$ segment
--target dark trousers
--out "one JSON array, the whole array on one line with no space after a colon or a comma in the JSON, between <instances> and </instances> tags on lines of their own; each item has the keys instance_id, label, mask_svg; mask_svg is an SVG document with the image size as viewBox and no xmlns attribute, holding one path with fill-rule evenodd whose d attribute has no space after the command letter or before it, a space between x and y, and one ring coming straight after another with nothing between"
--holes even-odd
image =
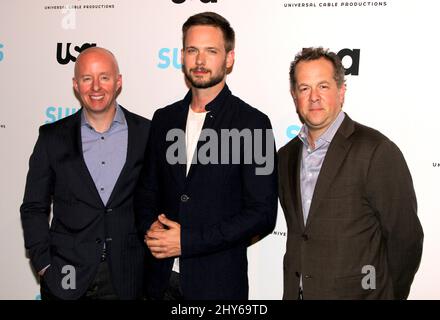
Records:
<instances>
[{"instance_id":1,"label":"dark trousers","mask_svg":"<svg viewBox=\"0 0 440 320\"><path fill-rule=\"evenodd\" d=\"M172 301L180 300L184 300L183 294L182 291L180 284L180 274L172 270L168 286L164 293L163 300Z\"/></svg>"},{"instance_id":2,"label":"dark trousers","mask_svg":"<svg viewBox=\"0 0 440 320\"><path fill-rule=\"evenodd\" d=\"M299 287L298 298L297 300L304 300L303 297L303 291L301 287Z\"/></svg>"},{"instance_id":3,"label":"dark trousers","mask_svg":"<svg viewBox=\"0 0 440 320\"><path fill-rule=\"evenodd\" d=\"M102 261L99 266L98 271L94 279L84 295L79 298L79 300L115 300L119 299L114 290L112 283L109 269L107 261ZM44 280L44 276L43 275L40 285L41 299L46 301L61 300L61 299L51 293L50 290Z\"/></svg>"}]
</instances>

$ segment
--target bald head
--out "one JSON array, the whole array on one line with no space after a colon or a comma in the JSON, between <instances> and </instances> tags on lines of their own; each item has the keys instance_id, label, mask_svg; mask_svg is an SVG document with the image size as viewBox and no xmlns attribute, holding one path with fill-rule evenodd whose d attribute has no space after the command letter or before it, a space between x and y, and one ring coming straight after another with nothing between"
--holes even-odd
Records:
<instances>
[{"instance_id":1,"label":"bald head","mask_svg":"<svg viewBox=\"0 0 440 320\"><path fill-rule=\"evenodd\" d=\"M78 79L80 66L84 63L84 60L88 60L85 58L91 55L100 59L104 59L107 60L113 65L115 73L118 75L120 74L119 69L119 67L116 59L113 53L110 51L104 48L98 47L89 47L81 52L78 56L75 63L74 73L74 77Z\"/></svg>"},{"instance_id":2,"label":"bald head","mask_svg":"<svg viewBox=\"0 0 440 320\"><path fill-rule=\"evenodd\" d=\"M112 120L116 107L116 99L122 86L122 77L119 73L118 65L114 56L110 51L103 48L95 47L91 47L81 52L76 61L74 73L73 86L77 96L80 100L84 111L89 120L93 117L102 117Z\"/></svg>"}]
</instances>

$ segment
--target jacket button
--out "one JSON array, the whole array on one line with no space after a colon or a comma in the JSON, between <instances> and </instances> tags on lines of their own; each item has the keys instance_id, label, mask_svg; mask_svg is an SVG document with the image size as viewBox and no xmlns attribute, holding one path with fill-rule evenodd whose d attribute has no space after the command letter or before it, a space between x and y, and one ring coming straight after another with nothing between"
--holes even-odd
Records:
<instances>
[{"instance_id":1,"label":"jacket button","mask_svg":"<svg viewBox=\"0 0 440 320\"><path fill-rule=\"evenodd\" d=\"M112 208L108 208L105 210L106 213L110 213L114 210Z\"/></svg>"},{"instance_id":2,"label":"jacket button","mask_svg":"<svg viewBox=\"0 0 440 320\"><path fill-rule=\"evenodd\" d=\"M99 238L96 238L95 242L98 244L99 244L103 241Z\"/></svg>"},{"instance_id":3,"label":"jacket button","mask_svg":"<svg viewBox=\"0 0 440 320\"><path fill-rule=\"evenodd\" d=\"M186 202L190 199L189 196L188 196L185 194L183 194L180 199L181 199L182 202Z\"/></svg>"},{"instance_id":4,"label":"jacket button","mask_svg":"<svg viewBox=\"0 0 440 320\"><path fill-rule=\"evenodd\" d=\"M304 241L308 241L309 239L308 235L307 234L303 234L302 237Z\"/></svg>"},{"instance_id":5,"label":"jacket button","mask_svg":"<svg viewBox=\"0 0 440 320\"><path fill-rule=\"evenodd\" d=\"M310 275L305 275L304 278L306 279L310 279L313 277Z\"/></svg>"}]
</instances>

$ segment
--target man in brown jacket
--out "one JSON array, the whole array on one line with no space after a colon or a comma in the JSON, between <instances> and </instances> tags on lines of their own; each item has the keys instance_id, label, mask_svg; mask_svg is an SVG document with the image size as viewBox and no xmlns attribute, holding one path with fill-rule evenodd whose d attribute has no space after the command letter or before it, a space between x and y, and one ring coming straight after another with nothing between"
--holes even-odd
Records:
<instances>
[{"instance_id":1,"label":"man in brown jacket","mask_svg":"<svg viewBox=\"0 0 440 320\"><path fill-rule=\"evenodd\" d=\"M417 204L411 176L403 156L395 144L379 132L353 121L342 110L345 93L344 67L337 55L321 48L306 48L295 57L290 70L291 91L298 114L304 124L298 136L279 150L279 196L288 227L287 247L284 259L284 299L406 299L421 259L423 239L423 231L417 215Z\"/></svg>"}]
</instances>

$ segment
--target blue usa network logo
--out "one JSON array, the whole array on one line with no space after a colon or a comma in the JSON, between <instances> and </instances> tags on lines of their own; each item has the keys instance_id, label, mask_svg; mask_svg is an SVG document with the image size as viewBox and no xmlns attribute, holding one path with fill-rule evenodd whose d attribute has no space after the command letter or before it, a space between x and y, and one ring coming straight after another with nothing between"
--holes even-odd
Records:
<instances>
[{"instance_id":1,"label":"blue usa network logo","mask_svg":"<svg viewBox=\"0 0 440 320\"><path fill-rule=\"evenodd\" d=\"M44 123L51 123L73 114L77 112L80 108L76 107L62 107L48 106L46 110L46 122Z\"/></svg>"},{"instance_id":2,"label":"blue usa network logo","mask_svg":"<svg viewBox=\"0 0 440 320\"><path fill-rule=\"evenodd\" d=\"M3 50L4 46L1 42L0 44L0 63L4 58L4 54L2 48Z\"/></svg>"},{"instance_id":3,"label":"blue usa network logo","mask_svg":"<svg viewBox=\"0 0 440 320\"><path fill-rule=\"evenodd\" d=\"M182 67L180 56L181 52L178 48L161 48L158 53L159 62L156 66L161 69L166 69L170 67L171 66L175 68L180 70Z\"/></svg>"}]
</instances>

